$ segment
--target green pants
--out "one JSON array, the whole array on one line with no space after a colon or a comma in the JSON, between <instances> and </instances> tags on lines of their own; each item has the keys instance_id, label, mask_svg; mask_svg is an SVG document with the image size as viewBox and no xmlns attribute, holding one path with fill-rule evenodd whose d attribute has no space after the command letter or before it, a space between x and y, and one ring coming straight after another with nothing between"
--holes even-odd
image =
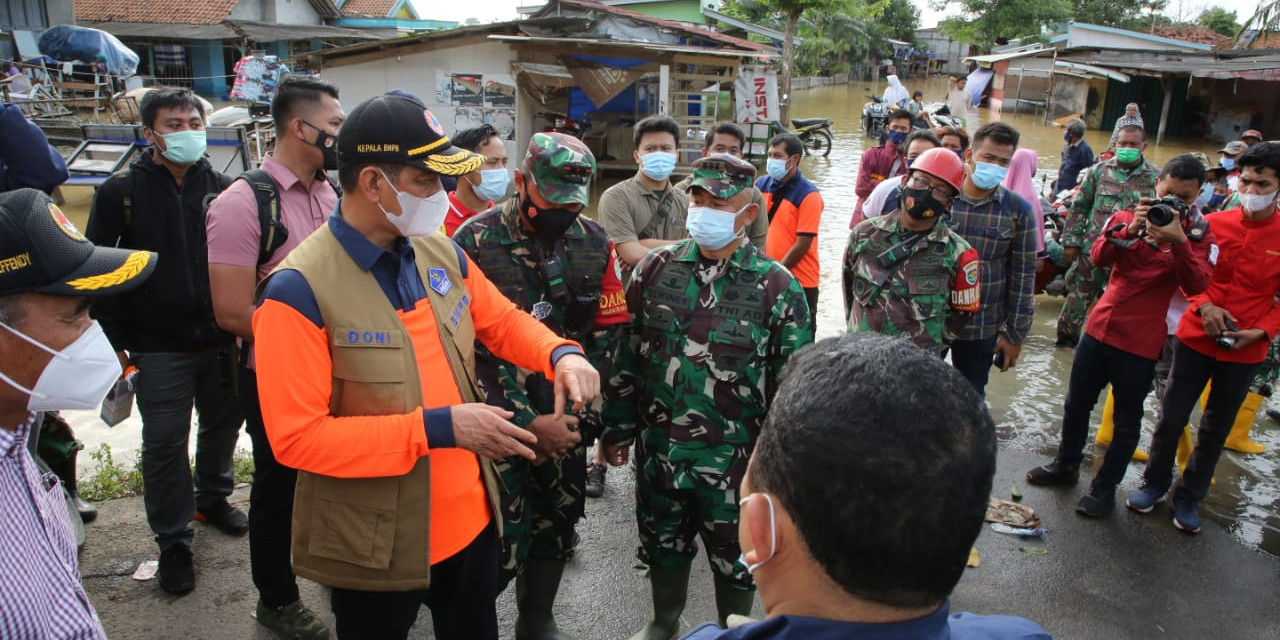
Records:
<instances>
[{"instance_id":1,"label":"green pants","mask_svg":"<svg viewBox=\"0 0 1280 640\"><path fill-rule=\"evenodd\" d=\"M739 558L741 554L738 535L739 501L739 483L723 489L714 488L708 485L690 489L672 489L659 461L654 457L637 455L636 516L643 558L652 565L667 568L691 563L698 552L697 538L702 538L714 574L720 580L743 589L754 589L754 581Z\"/></svg>"},{"instance_id":2,"label":"green pants","mask_svg":"<svg viewBox=\"0 0 1280 640\"><path fill-rule=\"evenodd\" d=\"M499 461L496 465L503 485L500 503L504 525L500 557L500 571L503 584L515 577L528 557L567 560L575 548L575 526L584 514L586 446L581 444L562 457L536 465L524 458L514 457Z\"/></svg>"},{"instance_id":3,"label":"green pants","mask_svg":"<svg viewBox=\"0 0 1280 640\"><path fill-rule=\"evenodd\" d=\"M1100 297L1109 279L1110 270L1096 267L1091 263L1087 247L1082 247L1077 259L1068 270L1065 276L1065 283L1067 290L1066 300L1058 319L1057 328L1058 344L1073 346L1078 343L1084 328L1090 308Z\"/></svg>"}]
</instances>

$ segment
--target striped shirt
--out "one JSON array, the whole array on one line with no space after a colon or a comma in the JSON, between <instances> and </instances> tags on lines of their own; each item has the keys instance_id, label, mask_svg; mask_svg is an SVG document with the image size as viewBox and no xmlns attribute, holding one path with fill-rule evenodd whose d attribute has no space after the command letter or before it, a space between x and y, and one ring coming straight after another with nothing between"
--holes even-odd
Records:
<instances>
[{"instance_id":1,"label":"striped shirt","mask_svg":"<svg viewBox=\"0 0 1280 640\"><path fill-rule=\"evenodd\" d=\"M0 637L6 640L105 639L106 635L80 581L74 537L60 483L54 474L41 474L26 444L37 413L33 413L14 432L0 427Z\"/></svg>"},{"instance_id":2,"label":"striped shirt","mask_svg":"<svg viewBox=\"0 0 1280 640\"><path fill-rule=\"evenodd\" d=\"M1034 310L1034 285L1037 263L1036 235L1038 227L1029 202L1000 185L989 196L978 201L971 200L962 193L955 197L948 222L952 229L964 238L980 255L980 307L978 312L959 333L958 340L978 340L992 337L1002 330L1012 344L1021 344L1031 329Z\"/></svg>"}]
</instances>

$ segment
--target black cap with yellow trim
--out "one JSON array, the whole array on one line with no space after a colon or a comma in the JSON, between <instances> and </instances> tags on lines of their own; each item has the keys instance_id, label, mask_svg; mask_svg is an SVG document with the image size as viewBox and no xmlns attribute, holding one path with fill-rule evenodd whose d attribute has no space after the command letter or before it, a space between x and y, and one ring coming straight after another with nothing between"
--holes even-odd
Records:
<instances>
[{"instance_id":1,"label":"black cap with yellow trim","mask_svg":"<svg viewBox=\"0 0 1280 640\"><path fill-rule=\"evenodd\" d=\"M484 161L483 157L452 145L438 119L420 103L400 94L386 94L366 100L349 113L338 135L337 148L339 164L392 163L404 164L442 175L458 176L476 171Z\"/></svg>"},{"instance_id":2,"label":"black cap with yellow trim","mask_svg":"<svg viewBox=\"0 0 1280 640\"><path fill-rule=\"evenodd\" d=\"M0 194L0 295L28 292L38 292L59 295L93 297L111 295L132 289L143 282L154 270L157 260L156 253L95 246L83 236L46 194L34 189L21 189Z\"/></svg>"}]
</instances>

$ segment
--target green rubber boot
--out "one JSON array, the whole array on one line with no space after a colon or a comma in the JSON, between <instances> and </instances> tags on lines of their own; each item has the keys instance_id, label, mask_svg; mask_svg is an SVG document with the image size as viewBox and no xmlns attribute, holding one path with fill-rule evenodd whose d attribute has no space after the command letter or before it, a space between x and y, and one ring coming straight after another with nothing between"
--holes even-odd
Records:
<instances>
[{"instance_id":1,"label":"green rubber boot","mask_svg":"<svg viewBox=\"0 0 1280 640\"><path fill-rule=\"evenodd\" d=\"M746 617L750 616L756 590L743 590L717 577L714 581L715 599L719 626L724 629L728 628L727 620L732 614Z\"/></svg>"},{"instance_id":2,"label":"green rubber boot","mask_svg":"<svg viewBox=\"0 0 1280 640\"><path fill-rule=\"evenodd\" d=\"M518 615L515 626L515 640L573 640L573 638L559 631L555 622L552 610L565 565L562 560L529 558L525 563L522 571L516 579L516 598Z\"/></svg>"},{"instance_id":3,"label":"green rubber boot","mask_svg":"<svg viewBox=\"0 0 1280 640\"><path fill-rule=\"evenodd\" d=\"M678 635L680 624L680 619L686 604L691 563L674 568L667 568L651 565L649 569L649 575L653 597L653 617L644 628L632 636L630 640L670 640Z\"/></svg>"}]
</instances>

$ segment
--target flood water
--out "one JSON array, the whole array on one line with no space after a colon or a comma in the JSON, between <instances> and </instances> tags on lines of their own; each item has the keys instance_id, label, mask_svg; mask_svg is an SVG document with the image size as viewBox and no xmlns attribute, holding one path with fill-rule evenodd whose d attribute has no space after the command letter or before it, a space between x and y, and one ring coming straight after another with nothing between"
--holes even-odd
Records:
<instances>
[{"instance_id":1,"label":"flood water","mask_svg":"<svg viewBox=\"0 0 1280 640\"><path fill-rule=\"evenodd\" d=\"M818 241L822 273L818 336L829 337L844 331L840 285L840 263L848 235L848 222L856 201L854 190L858 160L864 146L877 143L864 137L859 124L868 85L877 96L883 93L883 85L858 84L818 87L797 92L793 98L792 117L831 117L834 121L834 142L829 158L806 157L801 164L804 174L820 188L826 206ZM1023 349L1018 365L1005 374L993 370L987 398L1004 448L1044 452L1047 460L1056 450L1061 411L1073 350L1054 348L1056 321L1063 299L1041 295L1037 299L1034 328ZM1268 451L1254 456L1225 451L1216 469L1216 483L1202 506L1203 515L1218 522L1242 543L1280 557L1280 426L1260 413L1252 434L1255 440L1268 446ZM1043 123L1043 116L1005 113L999 118L1021 131L1020 147L1037 149L1046 184L1057 176L1063 128ZM1155 147L1154 136L1145 156L1158 165L1184 152L1203 151L1212 159L1221 145L1191 140L1167 140L1163 146ZM907 88L924 90L926 101L941 100L947 87L944 77L924 82L906 82ZM1119 493L1121 499L1139 484L1142 464L1133 463ZM1106 148L1111 131L1089 131L1085 138L1096 153ZM1157 407L1150 396L1141 447L1147 447ZM1102 449L1090 445L1087 451L1100 463ZM987 109L978 110L983 124L992 118ZM1081 473L1091 475L1095 469L1091 466ZM1102 410L1099 402L1094 421Z\"/></svg>"}]
</instances>

